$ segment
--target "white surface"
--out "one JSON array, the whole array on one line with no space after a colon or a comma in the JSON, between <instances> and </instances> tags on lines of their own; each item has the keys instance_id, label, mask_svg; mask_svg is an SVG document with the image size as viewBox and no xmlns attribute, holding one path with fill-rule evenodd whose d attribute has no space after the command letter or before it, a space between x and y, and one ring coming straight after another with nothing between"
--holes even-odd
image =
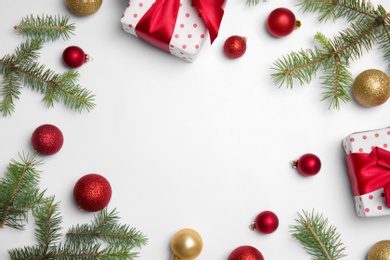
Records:
<instances>
[{"instance_id":1,"label":"white surface","mask_svg":"<svg viewBox=\"0 0 390 260\"><path fill-rule=\"evenodd\" d=\"M24 17L31 14L68 14L76 25L76 35L69 40L48 43L42 48L40 62L59 72L66 71L60 60L62 52L68 45L77 45L93 56L94 60L80 68L80 84L96 93L97 106L92 112L79 114L57 104L54 109L48 109L42 104L40 95L24 87L13 117L1 118L0 153L0 169L4 169L12 157L18 159L18 152L30 150L30 136L35 128L44 123L56 124L63 132L66 141L61 151L56 155L44 158L41 188L61 202L64 232L73 224L90 222L93 214L78 211L71 195L74 183L83 175L92 172L100 173L108 178L113 188L113 196L109 207L120 211L121 221L135 227L147 234L151 242L141 250L141 260L165 260L170 258L170 240L176 231L188 227L197 230L204 240L204 248L198 260L223 260L239 245L252 245L259 249L267 259L310 259L299 243L290 237L289 227L302 209L322 212L338 229L347 248L348 260L364 259L370 247L376 242L390 237L384 231L390 228L389 217L373 218L360 218L356 216L341 144L342 138L353 132L389 126L390 102L376 108L368 109L358 106L354 101L342 106L340 111L327 109L328 103L320 101L322 91L317 80L305 86L296 85L293 90L275 87L270 78L270 68L275 60L288 52L313 47L313 36L318 30L331 37L346 26L346 22L341 20L336 23L317 24L315 14L301 14L292 0L271 0L249 8L243 0L230 1L227 5L219 36L212 46L205 43L195 63L187 63L147 45L140 40L122 31L120 19L128 0L105 1L98 13L88 17L77 17L69 12L63 1L40 0L30 1L2 1L0 3L0 56L13 52L23 39L12 28ZM267 15L281 5L294 11L303 24L300 30L285 38L277 39L268 36L264 26ZM24 232L6 228L0 231L0 259L9 259L6 250L36 243L33 235L34 223L32 219ZM308 152L314 153L321 157L323 168L317 176L305 179L290 167L290 161ZM272 209L279 217L280 225L275 233L264 236L247 228L259 212ZM223 56L222 47L225 39L234 34L248 36L248 51L240 60L228 60ZM352 65L353 77L368 68L387 69L379 52L374 51ZM380 3L390 10L390 1L377 0L373 3Z\"/></svg>"}]
</instances>

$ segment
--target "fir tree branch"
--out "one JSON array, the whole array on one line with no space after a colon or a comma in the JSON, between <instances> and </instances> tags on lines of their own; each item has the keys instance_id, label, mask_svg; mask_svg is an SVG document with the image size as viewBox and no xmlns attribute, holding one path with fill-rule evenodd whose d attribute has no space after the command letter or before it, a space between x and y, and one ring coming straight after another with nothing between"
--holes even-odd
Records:
<instances>
[{"instance_id":1,"label":"fir tree branch","mask_svg":"<svg viewBox=\"0 0 390 260\"><path fill-rule=\"evenodd\" d=\"M13 27L18 31L20 35L41 39L44 41L54 41L60 38L64 40L68 40L74 33L75 28L74 24L69 24L69 16L56 16L42 15L41 17L37 16L35 17L31 15L22 19L19 25Z\"/></svg>"},{"instance_id":2,"label":"fir tree branch","mask_svg":"<svg viewBox=\"0 0 390 260\"><path fill-rule=\"evenodd\" d=\"M292 237L301 243L308 254L311 255L313 260L336 260L347 256L344 254L345 248L341 240L340 235L334 226L328 224L328 220L324 218L322 214L315 213L314 210L310 213L304 210L302 214L298 213L298 218L296 219L297 225L291 225L290 228L292 233Z\"/></svg>"},{"instance_id":3,"label":"fir tree branch","mask_svg":"<svg viewBox=\"0 0 390 260\"><path fill-rule=\"evenodd\" d=\"M317 71L321 66L324 74L322 84L326 90L323 94L323 100L330 100L329 108L331 107L339 109L340 101L346 102L350 101L349 90L352 84L352 79L351 74L348 70L350 60L355 60L360 58L364 50L370 51L375 44L379 44L380 48L384 51L384 59L389 62L388 67L390 71L390 46L389 19L390 13L380 6L376 10L369 4L364 1L335 0L315 2L307 0L299 4L302 11L320 12L319 21L325 21L331 18L335 19L341 17L346 17L349 21L356 20L350 27L340 32L338 36L331 40L326 39L322 34L317 33L315 38L320 47L316 47L298 52L293 52L275 61L272 70L276 71L271 74L275 84L279 87L286 84L287 88L292 88L294 84L294 79L298 80L301 84L310 83Z\"/></svg>"},{"instance_id":4,"label":"fir tree branch","mask_svg":"<svg viewBox=\"0 0 390 260\"><path fill-rule=\"evenodd\" d=\"M84 110L91 111L94 107L94 94L90 91L77 84L79 73L73 70L66 71L62 74L56 73L35 61L38 56L37 52L42 46L42 41L39 39L33 39L21 44L19 48L16 49L15 54L6 56L0 60L0 65L2 65L1 73L3 74L3 80L0 86L0 94L4 97L0 104L0 111L4 116L11 115L14 110L14 100L19 99L21 87L23 84L44 95L43 101L46 106L53 107L55 102L61 102L70 109L80 112Z\"/></svg>"},{"instance_id":5,"label":"fir tree branch","mask_svg":"<svg viewBox=\"0 0 390 260\"><path fill-rule=\"evenodd\" d=\"M29 155L19 154L21 162L13 160L10 162L5 173L5 177L0 180L0 199L1 203L0 212L0 228L7 226L17 229L21 229L24 227L24 223L27 219L27 210L40 203L43 201L43 192L40 192L38 187L39 181L39 173L35 167L41 163L41 161L37 161L34 155Z\"/></svg>"}]
</instances>

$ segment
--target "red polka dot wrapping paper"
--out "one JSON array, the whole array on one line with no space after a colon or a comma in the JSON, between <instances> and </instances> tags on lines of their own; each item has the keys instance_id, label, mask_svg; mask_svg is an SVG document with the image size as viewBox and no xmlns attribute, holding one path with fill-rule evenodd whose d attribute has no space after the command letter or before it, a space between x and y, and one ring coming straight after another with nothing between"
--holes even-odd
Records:
<instances>
[{"instance_id":1,"label":"red polka dot wrapping paper","mask_svg":"<svg viewBox=\"0 0 390 260\"><path fill-rule=\"evenodd\" d=\"M342 142L346 157L348 173L355 204L356 214L361 217L369 217L390 215L390 207L385 203L390 199L386 199L387 190L390 183L390 167L385 165L381 165L380 160L390 165L390 160L386 160L385 156L390 156L390 127L379 129L353 133L344 138ZM376 153L379 151L384 154L384 159L378 159Z\"/></svg>"},{"instance_id":2,"label":"red polka dot wrapping paper","mask_svg":"<svg viewBox=\"0 0 390 260\"><path fill-rule=\"evenodd\" d=\"M195 7L191 5L191 1L182 1L180 5L176 22L172 36L169 45L169 52L173 55L181 59L192 63L196 58L202 46L208 35L208 31L205 24L198 11ZM136 30L137 24L154 3L156 1L150 0L130 0L121 19L121 23L124 31L138 37ZM164 21L160 22L164 24Z\"/></svg>"}]
</instances>

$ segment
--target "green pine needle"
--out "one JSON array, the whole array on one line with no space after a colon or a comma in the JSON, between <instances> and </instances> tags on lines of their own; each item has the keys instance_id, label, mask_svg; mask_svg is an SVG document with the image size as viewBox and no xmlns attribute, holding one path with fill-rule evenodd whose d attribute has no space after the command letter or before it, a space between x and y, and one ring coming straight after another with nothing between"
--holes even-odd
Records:
<instances>
[{"instance_id":1,"label":"green pine needle","mask_svg":"<svg viewBox=\"0 0 390 260\"><path fill-rule=\"evenodd\" d=\"M276 86L280 87L284 85L292 89L296 82L302 84L309 84L315 77L318 70L322 69L321 85L324 90L322 100L329 100L329 108L334 108L339 109L341 102L346 103L350 101L350 89L352 85L352 76L349 70L350 62L361 58L363 53L371 51L376 44L383 53L383 58L388 64L388 69L390 73L390 14L381 6L374 8L368 1L360 0L306 0L299 2L300 10L304 12L315 12L319 13L318 19L320 22L333 21L339 18L346 18L350 23L349 27L339 32L339 35L331 39L327 39L322 33L317 33L314 37L318 45L313 48L290 53L276 60L272 68L273 72L271 76Z\"/></svg>"},{"instance_id":2,"label":"green pine needle","mask_svg":"<svg viewBox=\"0 0 390 260\"><path fill-rule=\"evenodd\" d=\"M7 226L17 229L23 229L26 223L28 215L28 210L41 203L44 201L44 192L39 192L39 179L40 181L39 171L35 168L43 162L36 160L34 155L29 154L25 155L19 153L20 161L12 160L9 164L3 178L0 181L0 228Z\"/></svg>"},{"instance_id":3,"label":"green pine needle","mask_svg":"<svg viewBox=\"0 0 390 260\"><path fill-rule=\"evenodd\" d=\"M341 240L341 236L333 225L329 225L328 219L324 218L322 214L314 212L314 209L311 213L307 211L303 211L303 214L298 213L298 218L296 219L297 225L291 225L290 228L292 233L292 237L301 243L308 254L311 255L313 260L336 260L345 257L345 248Z\"/></svg>"},{"instance_id":4,"label":"green pine needle","mask_svg":"<svg viewBox=\"0 0 390 260\"><path fill-rule=\"evenodd\" d=\"M247 5L252 6L256 5L261 1L259 0L247 0ZM266 2L266 0L263 0L263 2Z\"/></svg>"},{"instance_id":5,"label":"green pine needle","mask_svg":"<svg viewBox=\"0 0 390 260\"><path fill-rule=\"evenodd\" d=\"M44 15L35 17L31 15L22 19L19 25L13 27L23 36L41 39L45 41L54 41L60 38L64 40L68 40L74 33L75 28L74 24L69 24L69 16L56 16Z\"/></svg>"}]
</instances>

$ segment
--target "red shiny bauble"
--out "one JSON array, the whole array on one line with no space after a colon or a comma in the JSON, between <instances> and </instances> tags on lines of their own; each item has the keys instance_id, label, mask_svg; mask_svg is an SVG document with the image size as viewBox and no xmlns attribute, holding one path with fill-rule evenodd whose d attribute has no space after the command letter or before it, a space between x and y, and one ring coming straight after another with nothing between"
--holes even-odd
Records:
<instances>
[{"instance_id":1,"label":"red shiny bauble","mask_svg":"<svg viewBox=\"0 0 390 260\"><path fill-rule=\"evenodd\" d=\"M299 159L293 162L293 167L297 168L300 173L305 176L311 176L315 175L320 171L321 167L321 161L317 155L311 153L307 153L307 154L302 155Z\"/></svg>"},{"instance_id":2,"label":"red shiny bauble","mask_svg":"<svg viewBox=\"0 0 390 260\"><path fill-rule=\"evenodd\" d=\"M92 173L84 176L79 179L74 186L73 195L76 203L81 210L93 212L101 210L107 206L110 201L112 195L112 191L111 186L107 179L98 174Z\"/></svg>"},{"instance_id":3,"label":"red shiny bauble","mask_svg":"<svg viewBox=\"0 0 390 260\"><path fill-rule=\"evenodd\" d=\"M232 59L238 58L242 56L243 56L246 51L247 46L246 41L246 37L239 36L235 35L233 35L226 39L223 50L226 56Z\"/></svg>"},{"instance_id":4,"label":"red shiny bauble","mask_svg":"<svg viewBox=\"0 0 390 260\"><path fill-rule=\"evenodd\" d=\"M245 245L246 246L242 246L238 247L231 252L228 258L228 260L264 260L264 258L260 251L254 247Z\"/></svg>"},{"instance_id":5,"label":"red shiny bauble","mask_svg":"<svg viewBox=\"0 0 390 260\"><path fill-rule=\"evenodd\" d=\"M279 220L276 214L271 211L264 211L257 215L257 216L253 224L252 224L255 229L262 233L267 234L273 233L278 228L279 224Z\"/></svg>"},{"instance_id":6,"label":"red shiny bauble","mask_svg":"<svg viewBox=\"0 0 390 260\"><path fill-rule=\"evenodd\" d=\"M293 12L286 8L277 8L270 13L267 19L266 26L270 34L276 37L281 37L289 35L295 28L297 23L296 18Z\"/></svg>"},{"instance_id":7,"label":"red shiny bauble","mask_svg":"<svg viewBox=\"0 0 390 260\"><path fill-rule=\"evenodd\" d=\"M61 130L57 127L53 125L49 124L45 124L36 128L33 133L31 138L31 142L33 150L43 155L51 155L57 153L61 148L63 144L64 139Z\"/></svg>"},{"instance_id":8,"label":"red shiny bauble","mask_svg":"<svg viewBox=\"0 0 390 260\"><path fill-rule=\"evenodd\" d=\"M67 66L70 68L77 68L81 66L86 62L88 61L88 57L80 47L74 46L68 46L63 52L63 53L62 57L65 64Z\"/></svg>"}]
</instances>

